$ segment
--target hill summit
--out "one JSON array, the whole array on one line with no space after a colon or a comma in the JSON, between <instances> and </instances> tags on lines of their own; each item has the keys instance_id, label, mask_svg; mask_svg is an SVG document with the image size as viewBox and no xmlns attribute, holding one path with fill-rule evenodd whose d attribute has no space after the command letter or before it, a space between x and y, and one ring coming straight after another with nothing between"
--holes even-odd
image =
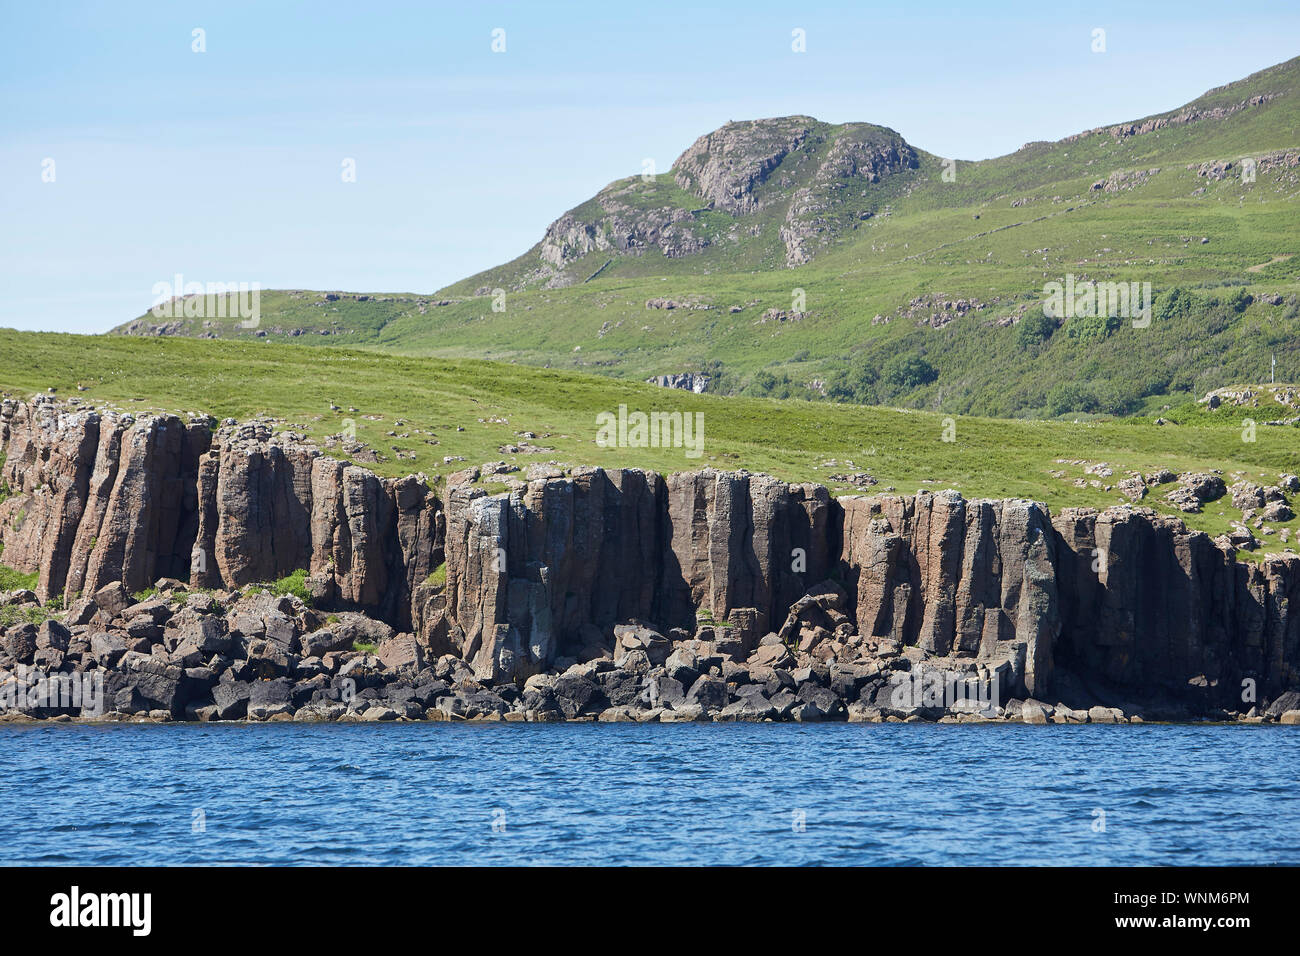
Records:
<instances>
[{"instance_id":1,"label":"hill summit","mask_svg":"<svg viewBox=\"0 0 1300 956\"><path fill-rule=\"evenodd\" d=\"M734 244L775 224L788 267L808 263L822 244L875 213L880 197L868 188L886 177L916 170L920 154L895 131L863 123L831 125L803 115L729 123L699 138L679 156L666 178L649 173L613 183L588 202L566 213L550 225L535 252L541 263L530 279L544 280L549 287L563 287L587 277L568 268L593 252L635 253L653 247L669 259L694 255L711 246Z\"/></svg>"},{"instance_id":2,"label":"hill summit","mask_svg":"<svg viewBox=\"0 0 1300 956\"><path fill-rule=\"evenodd\" d=\"M1235 381L1300 381L1300 57L1220 87L1165 113L1100 125L1054 142L1033 142L1008 155L980 161L946 159L915 147L892 129L866 123L830 124L804 114L727 123L691 142L670 167L618 180L554 220L531 248L512 260L423 295L267 290L251 323L188 301L182 316L144 316L118 329L131 334L281 340L312 345L361 345L446 358L481 358L587 371L725 394L840 401L1002 417L1160 414ZM1151 320L1116 314L1047 315L1042 308L1052 287L1093 288L1102 283L1149 290Z\"/></svg>"}]
</instances>

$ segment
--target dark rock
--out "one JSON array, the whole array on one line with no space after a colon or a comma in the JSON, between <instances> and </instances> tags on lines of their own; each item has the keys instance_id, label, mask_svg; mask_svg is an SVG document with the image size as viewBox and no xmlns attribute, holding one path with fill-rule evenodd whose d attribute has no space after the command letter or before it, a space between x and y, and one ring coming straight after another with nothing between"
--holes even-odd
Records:
<instances>
[{"instance_id":1,"label":"dark rock","mask_svg":"<svg viewBox=\"0 0 1300 956\"><path fill-rule=\"evenodd\" d=\"M131 598L121 581L115 581L105 585L93 594L94 602L100 610L111 616L117 616L131 604Z\"/></svg>"},{"instance_id":2,"label":"dark rock","mask_svg":"<svg viewBox=\"0 0 1300 956\"><path fill-rule=\"evenodd\" d=\"M320 657L329 652L348 650L353 647L353 638L348 634L340 634L329 628L324 628L301 636L302 653L306 656L313 656Z\"/></svg>"},{"instance_id":3,"label":"dark rock","mask_svg":"<svg viewBox=\"0 0 1300 956\"><path fill-rule=\"evenodd\" d=\"M687 703L696 703L710 711L722 709L728 702L728 692L725 682L713 677L701 676L691 687L687 697Z\"/></svg>"},{"instance_id":4,"label":"dark rock","mask_svg":"<svg viewBox=\"0 0 1300 956\"><path fill-rule=\"evenodd\" d=\"M801 703L815 705L824 720L847 720L847 709L842 701L833 691L811 683L807 683L800 686L796 696Z\"/></svg>"},{"instance_id":5,"label":"dark rock","mask_svg":"<svg viewBox=\"0 0 1300 956\"><path fill-rule=\"evenodd\" d=\"M1284 713L1288 711L1300 709L1300 691L1292 690L1281 694L1273 700L1264 712L1267 717L1277 719Z\"/></svg>"},{"instance_id":6,"label":"dark rock","mask_svg":"<svg viewBox=\"0 0 1300 956\"><path fill-rule=\"evenodd\" d=\"M626 706L637 700L641 693L640 677L636 674L619 670L600 675L598 681L604 695L611 706Z\"/></svg>"},{"instance_id":7,"label":"dark rock","mask_svg":"<svg viewBox=\"0 0 1300 956\"><path fill-rule=\"evenodd\" d=\"M67 651L72 637L71 631L64 624L52 619L43 622L38 628L35 639L37 648L42 649L51 648L60 651Z\"/></svg>"},{"instance_id":8,"label":"dark rock","mask_svg":"<svg viewBox=\"0 0 1300 956\"><path fill-rule=\"evenodd\" d=\"M30 664L37 647L37 628L29 623L10 626L4 633L3 644L5 651L16 661L23 664Z\"/></svg>"},{"instance_id":9,"label":"dark rock","mask_svg":"<svg viewBox=\"0 0 1300 956\"><path fill-rule=\"evenodd\" d=\"M94 632L90 638L91 654L102 664L108 667L116 666L127 651L127 645L125 640L121 635L104 632Z\"/></svg>"},{"instance_id":10,"label":"dark rock","mask_svg":"<svg viewBox=\"0 0 1300 956\"><path fill-rule=\"evenodd\" d=\"M576 675L564 675L557 679L552 689L552 694L559 708L566 718L572 718L585 714L592 714L604 709L605 701L598 685L586 678Z\"/></svg>"},{"instance_id":11,"label":"dark rock","mask_svg":"<svg viewBox=\"0 0 1300 956\"><path fill-rule=\"evenodd\" d=\"M292 709L293 685L286 677L270 680L259 680L252 683L247 708L249 718L255 720L263 720L280 713L289 713Z\"/></svg>"}]
</instances>

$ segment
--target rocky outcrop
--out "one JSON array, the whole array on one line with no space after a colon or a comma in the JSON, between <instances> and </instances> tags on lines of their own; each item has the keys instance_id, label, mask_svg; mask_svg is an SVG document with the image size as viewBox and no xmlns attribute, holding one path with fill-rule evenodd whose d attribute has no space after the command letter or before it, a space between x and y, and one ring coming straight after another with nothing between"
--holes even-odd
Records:
<instances>
[{"instance_id":1,"label":"rocky outcrop","mask_svg":"<svg viewBox=\"0 0 1300 956\"><path fill-rule=\"evenodd\" d=\"M310 573L324 605L365 608L404 627L409 624L411 590L441 561L441 508L418 476L393 481L331 459L290 431L273 434L268 423L227 424L214 432L207 418L186 423L174 416L134 416L36 399L29 403L6 401L0 409L8 498L0 503L0 535L6 564L24 573L39 572L39 599L66 598L68 604L117 581L130 593L146 589L160 578L180 578L198 587L229 588L275 580L302 569Z\"/></svg>"},{"instance_id":2,"label":"rocky outcrop","mask_svg":"<svg viewBox=\"0 0 1300 956\"><path fill-rule=\"evenodd\" d=\"M744 719L941 716L952 708L889 698L899 680L979 688L976 711L988 717L1004 701L1037 701L1014 714L1075 721L1079 706L1173 707L1161 713L1244 714L1300 687L1300 557L1288 554L1244 564L1230 546L1145 508L1065 509L1055 516L1031 501L966 499L952 491L831 498L826 487L713 469L663 476L635 469L559 468L493 496L470 482L453 484L441 502L420 475L393 480L331 458L300 436L260 421L242 424L103 411L42 399L0 407L8 496L0 505L0 540L7 565L39 574L38 591L0 595L6 618L0 664L110 670L126 712L166 710L174 717L210 689L215 713L285 714L338 677L381 686L437 667L476 685L446 706L461 716L495 708L578 717L611 710L637 720L644 710ZM250 698L220 684L228 670L235 680L283 680L292 700ZM298 572L313 607L263 594L263 584ZM1236 483L1232 495L1251 504L1281 496L1280 487ZM1217 476L1203 476L1195 491L1224 493ZM150 586L171 596L165 602L132 598ZM66 614L39 605L62 595ZM37 633L37 619L69 632ZM215 619L210 603L239 611Z\"/></svg>"},{"instance_id":3,"label":"rocky outcrop","mask_svg":"<svg viewBox=\"0 0 1300 956\"><path fill-rule=\"evenodd\" d=\"M857 596L857 622L860 633L918 647L939 658L968 657L1006 667L1009 687L1030 695L1045 694L1051 682L1054 644L1062 624L1056 577L1057 549L1048 514L1040 504L1021 501L966 501L952 491L933 495L923 491L914 497L841 498L844 515L842 565L848 570Z\"/></svg>"},{"instance_id":4,"label":"rocky outcrop","mask_svg":"<svg viewBox=\"0 0 1300 956\"><path fill-rule=\"evenodd\" d=\"M665 482L656 474L633 470L611 471L579 468L570 478L534 480L504 496L489 497L478 488L455 486L448 497L446 548L446 605L452 621L450 643L468 659L482 658L484 668L509 648L516 673L526 676L551 664L562 646L573 653L603 643L616 623L654 615L661 560L661 513Z\"/></svg>"},{"instance_id":5,"label":"rocky outcrop","mask_svg":"<svg viewBox=\"0 0 1300 956\"><path fill-rule=\"evenodd\" d=\"M1056 656L1074 671L1116 684L1203 695L1224 705L1255 699L1242 693L1256 686L1261 696L1271 696L1300 684L1300 555L1273 556L1258 564L1241 562L1205 534L1187 529L1181 522L1146 509L1113 508L1103 512L1066 508L1052 522L1064 545L1058 566L1065 622Z\"/></svg>"},{"instance_id":6,"label":"rocky outcrop","mask_svg":"<svg viewBox=\"0 0 1300 956\"><path fill-rule=\"evenodd\" d=\"M809 585L826 577L837 529L832 527L830 498L827 489L818 485L792 485L767 476L709 470L671 475L666 481L666 549L657 619L676 627L692 627L700 610L713 620L726 621L739 609L753 609L759 636L784 619L788 610Z\"/></svg>"},{"instance_id":7,"label":"rocky outcrop","mask_svg":"<svg viewBox=\"0 0 1300 956\"><path fill-rule=\"evenodd\" d=\"M1106 134L1118 141L1134 136L1143 135L1164 129L1207 120L1221 120L1241 111L1265 105L1281 94L1271 92L1254 95L1230 105L1205 108L1188 105L1177 111L1153 117L1140 121L1120 124L1109 127L1099 127L1066 137L1061 142L1070 143L1095 135Z\"/></svg>"},{"instance_id":8,"label":"rocky outcrop","mask_svg":"<svg viewBox=\"0 0 1300 956\"><path fill-rule=\"evenodd\" d=\"M831 125L803 115L729 123L699 138L678 157L671 170L672 182L698 204L685 202L653 174L618 181L552 223L537 247L537 267L524 281L545 280L549 286L562 286L586 279L590 271L565 273L569 265L594 252L637 255L653 249L669 258L691 257L719 244L734 244L763 230L752 218L760 211L776 207L780 216L778 230L789 267L809 262L823 246L876 213L876 202L865 189L887 177L919 168L919 154L894 131L865 123ZM722 230L716 217L700 217L711 210L735 220Z\"/></svg>"},{"instance_id":9,"label":"rocky outcrop","mask_svg":"<svg viewBox=\"0 0 1300 956\"><path fill-rule=\"evenodd\" d=\"M748 214L760 206L756 190L791 152L799 148L819 124L810 117L794 116L773 119L730 123L697 139L674 163L674 179L680 187L698 196L716 208L738 215Z\"/></svg>"},{"instance_id":10,"label":"rocky outcrop","mask_svg":"<svg viewBox=\"0 0 1300 956\"><path fill-rule=\"evenodd\" d=\"M0 534L6 564L24 572L40 572L37 593L41 599L93 590L116 580L131 590L144 589L159 577L185 576L198 517L195 481L200 456L207 450L210 436L207 420L184 422L175 416L105 414L38 398L26 404L7 400L0 407L0 433L5 455L3 479L10 495L0 506Z\"/></svg>"},{"instance_id":11,"label":"rocky outcrop","mask_svg":"<svg viewBox=\"0 0 1300 956\"><path fill-rule=\"evenodd\" d=\"M646 380L647 384L653 384L661 387L688 390L699 395L706 392L712 379L708 374L693 372L683 372L655 376Z\"/></svg>"}]
</instances>

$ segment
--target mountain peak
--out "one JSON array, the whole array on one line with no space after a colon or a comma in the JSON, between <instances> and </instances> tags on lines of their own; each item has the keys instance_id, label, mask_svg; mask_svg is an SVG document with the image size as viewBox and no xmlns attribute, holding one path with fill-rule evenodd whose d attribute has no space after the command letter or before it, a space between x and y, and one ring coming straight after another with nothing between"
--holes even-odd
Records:
<instances>
[{"instance_id":1,"label":"mountain peak","mask_svg":"<svg viewBox=\"0 0 1300 956\"><path fill-rule=\"evenodd\" d=\"M634 177L613 183L588 202L553 221L536 251L542 266L531 271L526 281L544 280L550 288L568 285L587 277L586 265L599 266L595 261L571 268L593 253L639 254L656 250L668 259L692 256L719 245L765 240L771 246L771 265L795 266L809 261L819 249L855 223L876 213L869 189L889 176L918 168L919 154L894 130L863 123L832 125L804 115L729 122L699 138L679 156L669 174Z\"/></svg>"}]
</instances>

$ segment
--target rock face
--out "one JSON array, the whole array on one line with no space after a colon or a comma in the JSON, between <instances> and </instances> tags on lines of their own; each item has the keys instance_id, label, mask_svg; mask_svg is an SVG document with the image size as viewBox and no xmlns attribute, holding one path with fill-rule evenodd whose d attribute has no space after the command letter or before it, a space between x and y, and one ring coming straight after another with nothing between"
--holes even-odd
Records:
<instances>
[{"instance_id":1,"label":"rock face","mask_svg":"<svg viewBox=\"0 0 1300 956\"><path fill-rule=\"evenodd\" d=\"M656 607L662 536L661 519L665 482L657 475L635 470L580 469L569 479L539 479L506 496L487 497L480 489L454 486L448 500L446 544L446 606L451 619L450 644L470 660L485 654L484 663L508 650L517 672L526 676L552 663L561 644L576 652L585 644L601 643L616 623L653 615Z\"/></svg>"},{"instance_id":2,"label":"rock face","mask_svg":"<svg viewBox=\"0 0 1300 956\"><path fill-rule=\"evenodd\" d=\"M1087 509L1065 509L1052 521L1064 545L1059 566L1065 625L1057 650L1058 659L1077 671L1117 683L1181 691L1198 687L1225 701L1242 701L1243 681L1250 679L1268 696L1300 683L1300 555L1270 558L1257 565L1239 562L1203 533L1188 530L1180 521L1143 509L1112 509L1100 513Z\"/></svg>"},{"instance_id":3,"label":"rock face","mask_svg":"<svg viewBox=\"0 0 1300 956\"><path fill-rule=\"evenodd\" d=\"M213 434L208 419L186 423L173 416L128 416L37 400L30 403L6 401L0 409L5 456L3 476L13 494L0 505L0 533L6 563L23 572L39 571L38 597L88 595L115 581L134 594L162 578L178 578L202 587L234 587L273 580L304 568L319 580L325 602L345 607L364 607L404 625L409 622L411 589L441 562L440 507L419 478L381 479L369 471L333 461L291 433L273 434L265 422L225 426Z\"/></svg>"},{"instance_id":4,"label":"rock face","mask_svg":"<svg viewBox=\"0 0 1300 956\"><path fill-rule=\"evenodd\" d=\"M1071 691L1083 709L1121 701L1176 700L1201 712L1246 710L1300 686L1300 556L1239 563L1231 547L1145 508L1066 509L1053 517L1042 504L1016 500L966 500L955 492L832 498L824 486L708 469L663 477L646 471L582 468L518 483L495 497L470 484L453 484L444 505L417 475L394 480L329 458L304 439L260 421L213 430L209 421L101 412L42 399L0 406L7 497L0 505L0 540L7 565L39 575L39 591L0 596L8 604L68 597L66 624L13 626L1 635L8 660L69 668L91 659L114 671L122 704L181 712L194 670L234 668L237 678L312 680L322 672L301 662L349 654L347 677L363 683L379 671L417 675L450 659L487 694L446 706L456 715L509 709L531 692L529 710L579 717L610 707L625 717L677 701L676 720L724 710L737 719L833 719L859 704L870 713L939 717L944 709L884 699L891 674L917 682L936 673L1008 698L1039 699ZM302 570L315 609L338 612L327 627L259 593L256 585ZM190 587L247 597L220 622ZM248 695L212 692L212 714L249 710ZM1076 709L1035 704L1024 713L1074 721ZM170 605L130 597L152 585L172 595ZM282 699L254 702L267 718L294 709ZM1234 494L1267 501L1274 490L1234 487Z\"/></svg>"},{"instance_id":5,"label":"rock face","mask_svg":"<svg viewBox=\"0 0 1300 956\"><path fill-rule=\"evenodd\" d=\"M794 116L765 120L730 123L697 139L674 163L674 179L679 186L724 211L741 216L760 207L756 190L791 152L803 145L817 124L811 117Z\"/></svg>"},{"instance_id":6,"label":"rock face","mask_svg":"<svg viewBox=\"0 0 1300 956\"><path fill-rule=\"evenodd\" d=\"M654 384L661 387L688 390L699 395L706 392L711 381L711 376L702 373L688 372L682 372L655 376L646 380L648 384Z\"/></svg>"},{"instance_id":7,"label":"rock face","mask_svg":"<svg viewBox=\"0 0 1300 956\"><path fill-rule=\"evenodd\" d=\"M793 267L811 260L819 248L874 214L877 205L868 188L889 176L917 169L921 163L916 151L892 130L864 123L832 125L803 115L729 123L699 138L676 159L671 171L672 183L687 194L687 204L651 172L611 184L589 201L553 222L536 248L538 268L526 281L541 279L556 287L587 279L592 269L566 274L567 266L593 253L638 255L652 249L670 258L698 255L713 246L741 241L741 233L756 237L763 227L754 223L755 214L766 209L778 210L778 233L786 252L786 265ZM699 216L709 209L735 220L724 229Z\"/></svg>"},{"instance_id":8,"label":"rock face","mask_svg":"<svg viewBox=\"0 0 1300 956\"><path fill-rule=\"evenodd\" d=\"M5 562L18 570L40 573L37 594L43 600L66 592L88 594L113 581L122 581L131 592L144 589L159 577L188 575L189 549L198 521L195 481L200 456L207 450L210 435L206 421L186 423L174 416L106 415L37 398L28 404L6 400L0 407L0 432L5 454L3 477L12 493L0 506Z\"/></svg>"},{"instance_id":9,"label":"rock face","mask_svg":"<svg viewBox=\"0 0 1300 956\"><path fill-rule=\"evenodd\" d=\"M738 609L754 609L756 630L761 635L784 619L790 606L814 583L825 578L831 562L834 536L829 492L818 485L792 485L767 476L708 470L671 475L666 481L665 551L656 619L671 627L692 627L699 608L716 621L727 621Z\"/></svg>"},{"instance_id":10,"label":"rock face","mask_svg":"<svg viewBox=\"0 0 1300 956\"><path fill-rule=\"evenodd\" d=\"M1029 695L1045 694L1051 681L1054 643L1062 626L1056 576L1057 546L1048 514L1040 504L1021 501L966 501L952 492L933 495L922 491L914 497L849 498L838 501L844 509L842 564L854 578L857 601L856 619L860 633L918 647L938 657L966 657L1009 665L1010 686Z\"/></svg>"}]
</instances>

